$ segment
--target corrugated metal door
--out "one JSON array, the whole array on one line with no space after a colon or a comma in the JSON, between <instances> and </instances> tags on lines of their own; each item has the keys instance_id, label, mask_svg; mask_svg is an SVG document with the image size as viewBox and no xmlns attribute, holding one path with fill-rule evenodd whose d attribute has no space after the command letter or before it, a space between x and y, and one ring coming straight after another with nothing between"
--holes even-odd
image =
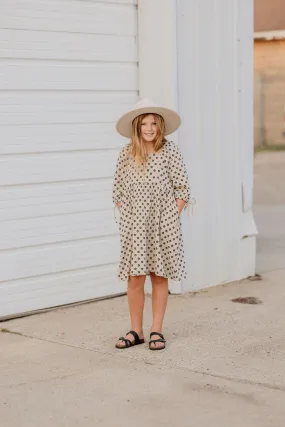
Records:
<instances>
[{"instance_id":1,"label":"corrugated metal door","mask_svg":"<svg viewBox=\"0 0 285 427\"><path fill-rule=\"evenodd\" d=\"M0 54L0 203L0 317L117 293L123 290L115 278L119 253L118 230L114 220L111 198L112 176L118 151L124 141L117 136L114 129L114 123L120 113L128 108L136 101L138 92L137 65L137 12L135 0L106 1L34 0L2 0L0 22L1 33Z\"/></svg>"},{"instance_id":2,"label":"corrugated metal door","mask_svg":"<svg viewBox=\"0 0 285 427\"><path fill-rule=\"evenodd\" d=\"M195 209L195 214L191 221L184 220L185 251L189 269L189 279L183 282L183 290L187 291L241 279L255 273L255 227L251 210L252 204L253 161L252 78L253 2L236 0L229 1L221 0L210 1L190 0L181 0L177 2L178 100L182 123L179 133L179 142L189 169L189 177L197 203Z\"/></svg>"}]
</instances>

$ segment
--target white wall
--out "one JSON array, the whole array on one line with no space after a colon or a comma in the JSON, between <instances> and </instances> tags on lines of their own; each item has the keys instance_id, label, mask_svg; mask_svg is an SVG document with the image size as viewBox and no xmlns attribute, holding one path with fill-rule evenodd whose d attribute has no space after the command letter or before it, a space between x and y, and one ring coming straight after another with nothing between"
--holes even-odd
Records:
<instances>
[{"instance_id":1,"label":"white wall","mask_svg":"<svg viewBox=\"0 0 285 427\"><path fill-rule=\"evenodd\" d=\"M180 290L184 291L239 279L255 273L255 225L252 216L253 149L252 126L252 48L253 20L252 1L228 0L159 0L155 1L143 0L139 3L139 23L140 49L143 53L140 57L140 87L142 96L153 96L156 100L178 109L182 117L182 125L177 138L186 160L190 180L197 203L193 218L183 217L185 247L189 273L189 279L180 285ZM160 16L164 16L164 31L147 31L147 22L151 22L154 28ZM244 238L245 234L251 237Z\"/></svg>"},{"instance_id":2,"label":"white wall","mask_svg":"<svg viewBox=\"0 0 285 427\"><path fill-rule=\"evenodd\" d=\"M115 281L119 252L118 229L114 221L111 200L112 177L119 147L126 142L116 134L114 124L120 113L129 108L137 99L138 92L179 110L183 120L180 132L173 136L183 151L197 204L193 218L184 217L183 221L187 262L189 267L189 279L183 283L171 283L171 291L180 292L241 278L255 272L255 226L252 214L252 27L252 0L139 0L139 80L137 61L137 17L136 0L105 0L88 2L61 0L2 0L0 20L1 35L0 56L0 236L0 316L116 293L126 289Z\"/></svg>"},{"instance_id":3,"label":"white wall","mask_svg":"<svg viewBox=\"0 0 285 427\"><path fill-rule=\"evenodd\" d=\"M116 281L117 263L119 255L118 228L114 220L111 192L114 169L118 150L126 141L115 132L115 122L120 114L132 106L138 95L137 38L137 9L135 0L107 1L29 0L2 0L0 19L1 34L0 55L0 260L0 316L53 306L116 293L126 289Z\"/></svg>"}]
</instances>

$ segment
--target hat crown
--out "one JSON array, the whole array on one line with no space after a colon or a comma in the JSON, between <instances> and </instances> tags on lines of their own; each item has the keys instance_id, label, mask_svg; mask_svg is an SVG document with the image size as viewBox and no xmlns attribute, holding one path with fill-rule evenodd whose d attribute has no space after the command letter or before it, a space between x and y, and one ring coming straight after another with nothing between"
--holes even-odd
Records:
<instances>
[{"instance_id":1,"label":"hat crown","mask_svg":"<svg viewBox=\"0 0 285 427\"><path fill-rule=\"evenodd\" d=\"M152 100L147 98L142 98L144 99L140 99L135 105L135 109L145 108L152 107L157 107L157 106Z\"/></svg>"}]
</instances>

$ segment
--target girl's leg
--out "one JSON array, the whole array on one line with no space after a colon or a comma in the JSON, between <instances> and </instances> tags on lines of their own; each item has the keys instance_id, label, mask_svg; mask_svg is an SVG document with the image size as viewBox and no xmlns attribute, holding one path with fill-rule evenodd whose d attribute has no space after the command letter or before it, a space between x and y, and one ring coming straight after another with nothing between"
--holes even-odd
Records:
<instances>
[{"instance_id":1,"label":"girl's leg","mask_svg":"<svg viewBox=\"0 0 285 427\"><path fill-rule=\"evenodd\" d=\"M143 331L143 313L145 297L144 286L146 275L141 276L130 276L128 282L128 299L130 315L131 323L131 330L135 331L139 336L142 340L144 338ZM124 337L128 339L132 342L134 341L134 336L130 334ZM117 345L121 347L125 347L125 343L122 341L118 341Z\"/></svg>"},{"instance_id":2,"label":"girl's leg","mask_svg":"<svg viewBox=\"0 0 285 427\"><path fill-rule=\"evenodd\" d=\"M152 303L153 321L152 325L151 332L158 332L162 333L162 328L168 297L168 279L151 273L152 291ZM166 346L161 341L156 343L152 343L151 346L162 347ZM154 335L151 339L159 339L159 336Z\"/></svg>"}]
</instances>

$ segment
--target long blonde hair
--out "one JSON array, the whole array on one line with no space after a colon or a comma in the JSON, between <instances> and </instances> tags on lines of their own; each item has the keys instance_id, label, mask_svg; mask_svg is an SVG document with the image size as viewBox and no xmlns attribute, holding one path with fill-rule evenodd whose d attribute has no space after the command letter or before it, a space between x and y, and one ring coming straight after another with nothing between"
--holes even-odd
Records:
<instances>
[{"instance_id":1,"label":"long blonde hair","mask_svg":"<svg viewBox=\"0 0 285 427\"><path fill-rule=\"evenodd\" d=\"M157 130L158 130L156 138L154 141L154 149L156 153L162 148L166 141L165 136L165 125L163 117L157 114L148 113L140 115L134 119L132 124L133 130L132 137L130 145L130 153L135 159L137 164L141 164L145 165L147 158L147 154L144 141L142 135L141 130L141 126L144 118L152 114L154 116L157 126Z\"/></svg>"}]
</instances>

